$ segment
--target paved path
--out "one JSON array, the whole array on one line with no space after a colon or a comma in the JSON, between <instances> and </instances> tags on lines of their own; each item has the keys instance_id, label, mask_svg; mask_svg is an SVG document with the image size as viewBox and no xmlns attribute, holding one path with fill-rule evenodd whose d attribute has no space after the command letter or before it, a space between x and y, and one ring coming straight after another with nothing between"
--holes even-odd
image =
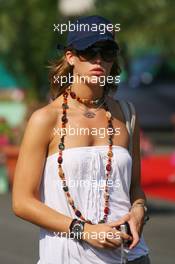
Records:
<instances>
[{"instance_id":1,"label":"paved path","mask_svg":"<svg viewBox=\"0 0 175 264\"><path fill-rule=\"evenodd\" d=\"M27 222L22 220L15 217L11 211L10 194L0 195L0 264L36 264L38 257L38 238L39 228ZM144 231L145 240L149 246L152 260L152 264L175 264L175 204L166 203L164 202L149 200L151 218Z\"/></svg>"}]
</instances>

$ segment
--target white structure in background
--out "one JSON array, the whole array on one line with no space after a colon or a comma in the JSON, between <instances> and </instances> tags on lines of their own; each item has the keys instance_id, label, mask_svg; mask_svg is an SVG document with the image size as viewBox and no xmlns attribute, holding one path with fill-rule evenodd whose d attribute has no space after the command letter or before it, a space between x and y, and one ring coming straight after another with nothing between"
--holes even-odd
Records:
<instances>
[{"instance_id":1,"label":"white structure in background","mask_svg":"<svg viewBox=\"0 0 175 264\"><path fill-rule=\"evenodd\" d=\"M58 5L59 11L65 16L74 16L82 14L91 10L94 8L94 4L95 0L59 0Z\"/></svg>"}]
</instances>

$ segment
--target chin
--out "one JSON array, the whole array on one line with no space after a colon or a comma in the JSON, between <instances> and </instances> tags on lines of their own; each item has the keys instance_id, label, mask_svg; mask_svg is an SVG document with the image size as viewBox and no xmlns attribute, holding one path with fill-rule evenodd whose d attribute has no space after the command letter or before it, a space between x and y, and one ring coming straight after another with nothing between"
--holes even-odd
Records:
<instances>
[{"instance_id":1,"label":"chin","mask_svg":"<svg viewBox=\"0 0 175 264\"><path fill-rule=\"evenodd\" d=\"M100 88L104 88L103 84L102 86L101 83L98 82L98 83L91 82L87 82L86 84L91 87L95 89Z\"/></svg>"}]
</instances>

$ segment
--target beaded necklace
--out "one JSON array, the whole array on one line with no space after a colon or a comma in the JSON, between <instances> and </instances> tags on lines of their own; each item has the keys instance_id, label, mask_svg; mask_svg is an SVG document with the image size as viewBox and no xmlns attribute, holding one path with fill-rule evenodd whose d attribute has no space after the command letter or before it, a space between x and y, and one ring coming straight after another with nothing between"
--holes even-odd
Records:
<instances>
[{"instance_id":1,"label":"beaded necklace","mask_svg":"<svg viewBox=\"0 0 175 264\"><path fill-rule=\"evenodd\" d=\"M71 91L71 87L70 86L64 91L63 96L63 102L62 107L63 111L62 112L63 114L61 119L62 123L62 128L64 131L62 135L61 140L58 147L59 147L59 155L57 160L58 164L58 169L60 178L62 182L63 189L67 198L67 200L69 204L72 208L76 216L82 220L83 221L87 223L94 224L89 220L84 218L82 214L76 207L74 201L71 196L67 184L64 172L63 173L62 165L61 165L63 161L62 152L63 152L65 148L64 141L64 137L66 136L66 132L64 128L66 128L66 124L68 121L67 115L68 103L68 95L70 94L71 98L76 100L81 103L85 103L86 102L92 104L98 104L100 99L92 100L86 99L82 99L78 97L77 97L75 92ZM104 205L104 213L103 218L97 223L106 223L109 212L109 190L108 181L110 177L110 173L112 168L111 165L112 158L113 154L112 149L113 142L112 141L113 134L112 117L111 112L110 114L108 106L105 101L104 103L104 107L106 111L106 115L108 124L108 131L112 132L112 136L110 132L109 134L109 138L108 139L109 148L107 154L108 158L106 168L105 180L104 197L105 202Z\"/></svg>"},{"instance_id":2,"label":"beaded necklace","mask_svg":"<svg viewBox=\"0 0 175 264\"><path fill-rule=\"evenodd\" d=\"M99 103L99 107L98 105L97 109L94 109L96 110L92 112L92 111L87 108L85 111L85 109L80 107L81 106L77 106L82 110L83 110L83 115L88 118L94 118L96 115L96 113L104 103L104 99L100 105Z\"/></svg>"}]
</instances>

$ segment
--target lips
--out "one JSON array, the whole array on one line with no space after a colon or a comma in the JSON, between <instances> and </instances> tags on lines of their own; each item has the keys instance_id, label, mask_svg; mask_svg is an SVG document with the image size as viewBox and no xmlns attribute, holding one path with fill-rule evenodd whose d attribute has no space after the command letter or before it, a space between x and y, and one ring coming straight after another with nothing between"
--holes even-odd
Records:
<instances>
[{"instance_id":1,"label":"lips","mask_svg":"<svg viewBox=\"0 0 175 264\"><path fill-rule=\"evenodd\" d=\"M103 72L104 74L104 70L101 68L99 68L97 67L90 70L94 72L95 71L99 72Z\"/></svg>"},{"instance_id":2,"label":"lips","mask_svg":"<svg viewBox=\"0 0 175 264\"><path fill-rule=\"evenodd\" d=\"M104 74L104 70L101 68L96 67L96 68L91 69L90 72L94 75L100 75Z\"/></svg>"}]
</instances>

